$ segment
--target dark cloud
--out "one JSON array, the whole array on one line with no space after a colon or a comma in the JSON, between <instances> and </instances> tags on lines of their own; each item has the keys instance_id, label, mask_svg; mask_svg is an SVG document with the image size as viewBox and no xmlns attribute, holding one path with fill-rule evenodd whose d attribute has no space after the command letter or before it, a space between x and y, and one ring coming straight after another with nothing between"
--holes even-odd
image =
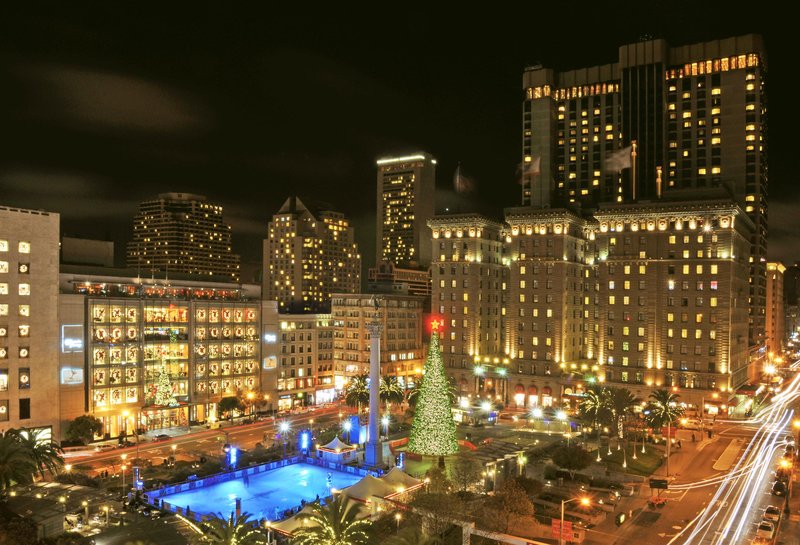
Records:
<instances>
[{"instance_id":1,"label":"dark cloud","mask_svg":"<svg viewBox=\"0 0 800 545\"><path fill-rule=\"evenodd\" d=\"M197 102L162 84L131 75L98 71L83 67L43 64L30 64L17 67L15 71L23 84L33 91L30 103L30 114L69 124L77 128L98 131L140 131L162 133L186 132L202 130L207 124L206 114Z\"/></svg>"}]
</instances>

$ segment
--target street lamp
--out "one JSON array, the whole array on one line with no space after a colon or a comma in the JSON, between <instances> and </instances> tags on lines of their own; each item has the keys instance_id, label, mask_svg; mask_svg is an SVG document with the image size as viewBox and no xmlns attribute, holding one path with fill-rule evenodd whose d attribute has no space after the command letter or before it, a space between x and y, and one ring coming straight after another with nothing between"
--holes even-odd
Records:
<instances>
[{"instance_id":1,"label":"street lamp","mask_svg":"<svg viewBox=\"0 0 800 545\"><path fill-rule=\"evenodd\" d=\"M58 499L58 500L62 505L63 511L66 512L66 497L64 496L60 496Z\"/></svg>"},{"instance_id":2,"label":"street lamp","mask_svg":"<svg viewBox=\"0 0 800 545\"><path fill-rule=\"evenodd\" d=\"M561 523L559 529L559 545L563 545L564 541L563 538L564 528L564 524L565 504L575 501L579 501L581 505L588 506L590 505L590 499L587 497L580 498L575 498L567 500L561 500Z\"/></svg>"},{"instance_id":3,"label":"street lamp","mask_svg":"<svg viewBox=\"0 0 800 545\"><path fill-rule=\"evenodd\" d=\"M254 410L254 405L253 401L255 397L255 393L251 391L246 394L246 397L249 403L250 409L249 413L252 418Z\"/></svg>"},{"instance_id":4,"label":"street lamp","mask_svg":"<svg viewBox=\"0 0 800 545\"><path fill-rule=\"evenodd\" d=\"M106 505L104 505L103 508L102 508L105 513L106 519L106 526L110 525L109 524L109 507Z\"/></svg>"},{"instance_id":5,"label":"street lamp","mask_svg":"<svg viewBox=\"0 0 800 545\"><path fill-rule=\"evenodd\" d=\"M800 419L795 419L793 422L793 427L797 435L795 442L796 445L800 445Z\"/></svg>"},{"instance_id":6,"label":"street lamp","mask_svg":"<svg viewBox=\"0 0 800 545\"><path fill-rule=\"evenodd\" d=\"M381 422L384 427L384 434L388 440L388 429L390 421L389 416L385 415L381 418Z\"/></svg>"},{"instance_id":7,"label":"street lamp","mask_svg":"<svg viewBox=\"0 0 800 545\"><path fill-rule=\"evenodd\" d=\"M89 521L89 512L88 501L84 500L83 500L81 504L84 508L85 514L85 518L87 525Z\"/></svg>"},{"instance_id":8,"label":"street lamp","mask_svg":"<svg viewBox=\"0 0 800 545\"><path fill-rule=\"evenodd\" d=\"M397 527L396 533L399 533L399 527L402 516L399 512L395 514L395 518Z\"/></svg>"},{"instance_id":9,"label":"street lamp","mask_svg":"<svg viewBox=\"0 0 800 545\"><path fill-rule=\"evenodd\" d=\"M265 522L265 527L267 531L267 545L271 545L272 541L272 533L271 528L272 530L272 525L271 521L267 520Z\"/></svg>"},{"instance_id":10,"label":"street lamp","mask_svg":"<svg viewBox=\"0 0 800 545\"><path fill-rule=\"evenodd\" d=\"M290 427L288 422L284 420L280 423L279 428L283 442L283 459L286 460L286 444L287 446L286 434L289 430Z\"/></svg>"},{"instance_id":11,"label":"street lamp","mask_svg":"<svg viewBox=\"0 0 800 545\"><path fill-rule=\"evenodd\" d=\"M64 471L68 473L72 470L73 467L72 464L65 464L64 467Z\"/></svg>"}]
</instances>

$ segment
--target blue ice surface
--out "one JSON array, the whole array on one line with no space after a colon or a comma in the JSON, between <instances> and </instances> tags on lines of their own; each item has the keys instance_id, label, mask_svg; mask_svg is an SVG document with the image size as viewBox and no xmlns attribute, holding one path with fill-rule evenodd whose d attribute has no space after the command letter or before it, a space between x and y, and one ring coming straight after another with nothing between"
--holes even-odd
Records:
<instances>
[{"instance_id":1,"label":"blue ice surface","mask_svg":"<svg viewBox=\"0 0 800 545\"><path fill-rule=\"evenodd\" d=\"M247 486L243 478L166 496L161 499L172 505L183 507L190 507L191 511L198 514L212 514L221 513L227 517L235 508L236 497L241 498L242 512L251 514L251 519L260 519L277 520L285 518L282 512L300 505L302 500L313 502L317 496L324 498L331 495L327 476L331 475L330 487L340 490L358 482L362 477L313 465L298 463L273 470L248 476Z\"/></svg>"}]
</instances>

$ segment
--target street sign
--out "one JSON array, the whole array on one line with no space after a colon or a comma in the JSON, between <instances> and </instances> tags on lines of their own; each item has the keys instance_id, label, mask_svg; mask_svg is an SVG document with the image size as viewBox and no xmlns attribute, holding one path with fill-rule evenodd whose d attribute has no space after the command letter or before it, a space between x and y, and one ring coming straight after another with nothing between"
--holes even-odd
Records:
<instances>
[{"instance_id":1,"label":"street sign","mask_svg":"<svg viewBox=\"0 0 800 545\"><path fill-rule=\"evenodd\" d=\"M561 527L561 520L553 517L551 531L552 529L552 537L558 539L560 530L561 530L561 536L564 541L573 541L573 526L571 521L564 521L563 530Z\"/></svg>"},{"instance_id":2,"label":"street sign","mask_svg":"<svg viewBox=\"0 0 800 545\"><path fill-rule=\"evenodd\" d=\"M668 481L665 479L655 479L651 478L649 481L650 487L652 489L668 489Z\"/></svg>"}]
</instances>

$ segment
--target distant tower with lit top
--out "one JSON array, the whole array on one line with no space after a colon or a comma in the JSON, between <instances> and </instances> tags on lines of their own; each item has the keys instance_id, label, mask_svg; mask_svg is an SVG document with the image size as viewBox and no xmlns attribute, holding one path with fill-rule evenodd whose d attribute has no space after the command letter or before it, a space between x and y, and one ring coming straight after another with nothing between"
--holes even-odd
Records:
<instances>
[{"instance_id":1,"label":"distant tower with lit top","mask_svg":"<svg viewBox=\"0 0 800 545\"><path fill-rule=\"evenodd\" d=\"M426 224L435 214L435 175L436 159L424 152L406 155L384 157L377 160L377 203L376 262L389 261L402 268L427 268L431 259L429 236L430 232Z\"/></svg>"}]
</instances>

